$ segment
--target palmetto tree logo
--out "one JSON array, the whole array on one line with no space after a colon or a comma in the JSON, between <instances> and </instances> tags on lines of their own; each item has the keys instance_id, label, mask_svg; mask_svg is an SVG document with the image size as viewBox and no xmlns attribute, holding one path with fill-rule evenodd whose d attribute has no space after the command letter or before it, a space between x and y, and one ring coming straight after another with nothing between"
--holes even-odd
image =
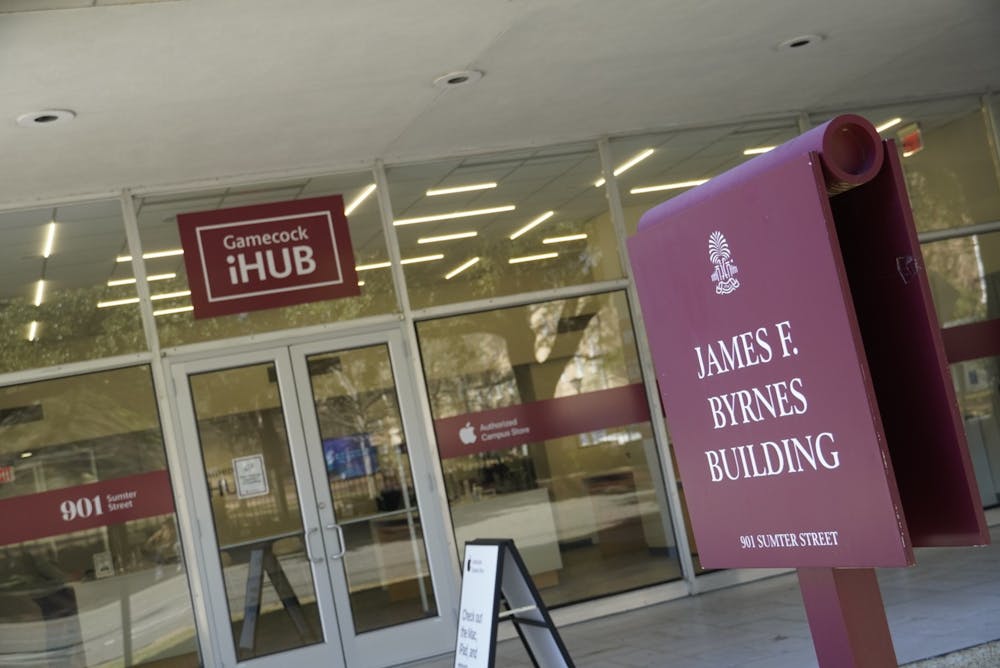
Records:
<instances>
[{"instance_id":1,"label":"palmetto tree logo","mask_svg":"<svg viewBox=\"0 0 1000 668\"><path fill-rule=\"evenodd\" d=\"M720 295L733 293L740 286L740 282L735 276L738 272L737 266L730 261L731 255L728 243L724 235L718 231L714 231L708 238L709 259L715 267L711 277L716 284L716 293Z\"/></svg>"}]
</instances>

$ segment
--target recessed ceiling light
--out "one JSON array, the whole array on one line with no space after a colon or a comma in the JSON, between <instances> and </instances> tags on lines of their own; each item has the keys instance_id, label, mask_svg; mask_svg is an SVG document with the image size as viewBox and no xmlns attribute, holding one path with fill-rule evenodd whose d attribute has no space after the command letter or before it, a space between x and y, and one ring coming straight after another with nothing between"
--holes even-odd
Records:
<instances>
[{"instance_id":1,"label":"recessed ceiling light","mask_svg":"<svg viewBox=\"0 0 1000 668\"><path fill-rule=\"evenodd\" d=\"M513 233L509 237L510 240L514 240L531 230L554 215L554 211L550 210L540 215Z\"/></svg>"},{"instance_id":2,"label":"recessed ceiling light","mask_svg":"<svg viewBox=\"0 0 1000 668\"><path fill-rule=\"evenodd\" d=\"M63 110L47 109L23 114L17 117L17 124L23 127L37 127L48 126L65 123L75 118L76 114L70 110Z\"/></svg>"},{"instance_id":3,"label":"recessed ceiling light","mask_svg":"<svg viewBox=\"0 0 1000 668\"><path fill-rule=\"evenodd\" d=\"M762 146L760 147L748 148L743 151L743 155L749 156L754 155L758 155L766 153L776 148L776 146Z\"/></svg>"},{"instance_id":4,"label":"recessed ceiling light","mask_svg":"<svg viewBox=\"0 0 1000 668\"><path fill-rule=\"evenodd\" d=\"M630 190L630 194L639 194L669 190L690 188L706 183L708 179L695 180L643 187L637 187Z\"/></svg>"},{"instance_id":5,"label":"recessed ceiling light","mask_svg":"<svg viewBox=\"0 0 1000 668\"><path fill-rule=\"evenodd\" d=\"M433 83L437 87L446 89L475 83L483 77L483 72L478 70L462 70L449 73L436 78Z\"/></svg>"},{"instance_id":6,"label":"recessed ceiling light","mask_svg":"<svg viewBox=\"0 0 1000 668\"><path fill-rule=\"evenodd\" d=\"M499 185L495 182L487 182L446 188L430 189L426 190L426 196L430 197L476 191L496 188Z\"/></svg>"},{"instance_id":7,"label":"recessed ceiling light","mask_svg":"<svg viewBox=\"0 0 1000 668\"><path fill-rule=\"evenodd\" d=\"M824 35L816 34L804 34L782 41L776 46L777 50L799 50L809 46L817 44L825 39Z\"/></svg>"},{"instance_id":8,"label":"recessed ceiling light","mask_svg":"<svg viewBox=\"0 0 1000 668\"><path fill-rule=\"evenodd\" d=\"M508 259L508 264L514 264L537 261L559 257L559 254L555 252L545 253L528 256L514 257Z\"/></svg>"},{"instance_id":9,"label":"recessed ceiling light","mask_svg":"<svg viewBox=\"0 0 1000 668\"><path fill-rule=\"evenodd\" d=\"M445 280L450 280L460 273L471 267L480 261L480 257L477 256L470 259L460 265L445 275Z\"/></svg>"},{"instance_id":10,"label":"recessed ceiling light","mask_svg":"<svg viewBox=\"0 0 1000 668\"><path fill-rule=\"evenodd\" d=\"M458 211L442 214L433 215L409 218L402 218L394 220L393 226L402 226L421 223L430 222L493 214L506 212L515 210L515 205L506 205L502 206L482 209Z\"/></svg>"}]
</instances>

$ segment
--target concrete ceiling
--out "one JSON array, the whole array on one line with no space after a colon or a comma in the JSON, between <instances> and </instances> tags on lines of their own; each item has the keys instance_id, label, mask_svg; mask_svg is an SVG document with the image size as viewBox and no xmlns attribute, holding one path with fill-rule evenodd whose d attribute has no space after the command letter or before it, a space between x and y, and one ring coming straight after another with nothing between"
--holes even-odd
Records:
<instances>
[{"instance_id":1,"label":"concrete ceiling","mask_svg":"<svg viewBox=\"0 0 1000 668\"><path fill-rule=\"evenodd\" d=\"M155 188L258 175L262 178L360 168L380 157L388 163L595 138L599 136L832 109L851 109L912 99L981 92L1000 85L1000 4L995 0L527 0L280 0L177 0L58 8L94 2L0 0L0 206L132 188ZM70 123L20 127L15 120L22 114L43 109L71 109L78 115ZM485 72L480 82L443 90L432 83L437 76L467 68ZM804 34L823 35L823 41L797 49L776 49L782 41Z\"/></svg>"}]
</instances>

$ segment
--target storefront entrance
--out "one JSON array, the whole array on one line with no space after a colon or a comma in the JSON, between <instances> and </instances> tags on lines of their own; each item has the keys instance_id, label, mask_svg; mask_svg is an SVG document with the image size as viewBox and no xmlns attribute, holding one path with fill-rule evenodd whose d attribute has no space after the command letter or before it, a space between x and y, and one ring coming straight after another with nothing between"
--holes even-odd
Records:
<instances>
[{"instance_id":1,"label":"storefront entrance","mask_svg":"<svg viewBox=\"0 0 1000 668\"><path fill-rule=\"evenodd\" d=\"M187 469L191 476L206 591L205 609L224 665L279 666L283 665L384 666L448 650L454 639L448 572L450 558L444 537L443 513L433 500L428 447L417 424L414 384L404 364L402 341L396 332L277 348L172 364Z\"/></svg>"}]
</instances>

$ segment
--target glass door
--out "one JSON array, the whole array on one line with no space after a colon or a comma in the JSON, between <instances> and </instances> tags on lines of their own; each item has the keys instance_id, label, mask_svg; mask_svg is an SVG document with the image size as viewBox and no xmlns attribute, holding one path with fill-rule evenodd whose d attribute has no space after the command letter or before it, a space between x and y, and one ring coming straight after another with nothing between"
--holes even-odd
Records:
<instances>
[{"instance_id":1,"label":"glass door","mask_svg":"<svg viewBox=\"0 0 1000 668\"><path fill-rule=\"evenodd\" d=\"M439 614L439 601L452 597L447 578L434 578L431 573L449 564L441 510L425 509L433 495L426 445L414 446L416 409L400 397L412 397L412 381L396 360L401 358L401 342L395 334L273 349L174 365L180 413L192 474L203 479L196 497L210 597L206 603L226 665L282 666L289 658L325 666L385 666L448 650L453 643L455 620Z\"/></svg>"}]
</instances>

